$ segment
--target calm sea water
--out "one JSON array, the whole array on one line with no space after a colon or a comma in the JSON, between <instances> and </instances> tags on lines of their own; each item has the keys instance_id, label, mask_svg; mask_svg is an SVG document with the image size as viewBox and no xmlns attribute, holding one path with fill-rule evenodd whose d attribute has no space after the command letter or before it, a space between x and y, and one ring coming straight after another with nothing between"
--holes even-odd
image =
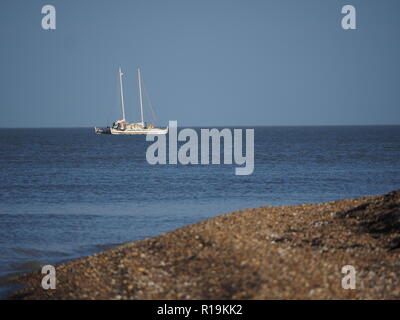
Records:
<instances>
[{"instance_id":1,"label":"calm sea water","mask_svg":"<svg viewBox=\"0 0 400 320\"><path fill-rule=\"evenodd\" d=\"M0 280L0 284L11 275L39 268L42 263L55 263L97 252L120 243L154 236L209 217L239 209L268 205L283 205L326 201L384 193L400 188L400 126L367 126L363 127L256 127L255 132L255 170L251 176L236 176L232 165L159 165L153 166L146 163L145 152L150 142L146 142L144 136L125 136L95 135L92 128L78 129L0 129ZM2 294L7 291L3 285Z\"/></svg>"}]
</instances>

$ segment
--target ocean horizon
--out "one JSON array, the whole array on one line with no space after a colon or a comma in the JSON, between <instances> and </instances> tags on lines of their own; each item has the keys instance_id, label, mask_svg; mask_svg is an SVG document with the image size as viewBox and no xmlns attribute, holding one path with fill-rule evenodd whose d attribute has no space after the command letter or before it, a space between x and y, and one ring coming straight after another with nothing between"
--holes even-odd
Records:
<instances>
[{"instance_id":1,"label":"ocean horizon","mask_svg":"<svg viewBox=\"0 0 400 320\"><path fill-rule=\"evenodd\" d=\"M377 126L245 126L228 128L255 128L255 163L253 175L239 176L234 174L234 165L150 165L146 160L146 148L152 143L146 142L144 136L95 135L93 128L44 128L9 130L0 127L0 226L0 281L3 298L8 293L7 280L16 275L34 270L44 264L53 264L92 254L122 243L151 237L221 214L248 208L324 202L387 193L400 187L400 125L379 125Z\"/></svg>"}]
</instances>

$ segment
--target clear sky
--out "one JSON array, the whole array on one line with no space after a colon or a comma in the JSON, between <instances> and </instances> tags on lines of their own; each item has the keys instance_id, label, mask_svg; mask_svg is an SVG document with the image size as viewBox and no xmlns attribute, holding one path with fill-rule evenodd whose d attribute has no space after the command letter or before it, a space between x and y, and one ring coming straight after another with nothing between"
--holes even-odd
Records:
<instances>
[{"instance_id":1,"label":"clear sky","mask_svg":"<svg viewBox=\"0 0 400 320\"><path fill-rule=\"evenodd\" d=\"M195 0L45 0L0 0L0 127L52 127L105 125L120 118L117 81L117 69L120 65L125 72L124 88L128 121L139 121L136 67L141 67L145 84L156 112L159 125L165 125L170 120L177 120L181 126L277 125L400 124L400 0ZM341 25L341 8L348 3L357 9L357 30L342 30ZM50 3L56 7L56 30L44 31L41 27L41 7Z\"/></svg>"}]
</instances>

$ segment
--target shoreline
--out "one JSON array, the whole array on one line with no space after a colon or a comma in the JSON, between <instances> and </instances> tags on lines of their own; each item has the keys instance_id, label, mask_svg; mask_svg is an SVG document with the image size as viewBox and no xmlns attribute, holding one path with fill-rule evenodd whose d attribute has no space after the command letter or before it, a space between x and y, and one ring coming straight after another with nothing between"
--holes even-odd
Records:
<instances>
[{"instance_id":1,"label":"shoreline","mask_svg":"<svg viewBox=\"0 0 400 320\"><path fill-rule=\"evenodd\" d=\"M309 204L275 207L263 207L237 211L207 219L158 236L128 243L90 256L73 260L56 266L57 286L56 290L45 290L41 287L42 273L36 272L20 277L17 282L25 287L12 295L11 299L400 299L400 191L394 191L385 195L364 197L317 204ZM356 271L356 290L343 289L341 268L346 265L353 265Z\"/></svg>"}]
</instances>

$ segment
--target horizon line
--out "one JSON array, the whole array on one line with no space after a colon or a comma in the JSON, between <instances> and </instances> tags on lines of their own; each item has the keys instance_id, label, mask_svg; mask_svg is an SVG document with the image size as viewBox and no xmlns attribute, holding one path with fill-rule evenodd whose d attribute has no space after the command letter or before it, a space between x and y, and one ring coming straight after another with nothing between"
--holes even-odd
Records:
<instances>
[{"instance_id":1,"label":"horizon line","mask_svg":"<svg viewBox=\"0 0 400 320\"><path fill-rule=\"evenodd\" d=\"M213 125L209 126L195 125L179 125L178 128L219 128L242 127L248 128L255 127L373 127L396 126L400 126L400 124L291 124L293 125L285 124L278 124L276 125ZM21 126L15 127L0 127L0 131L2 129L82 129L93 128L96 126L45 126L25 127ZM102 125L97 127L103 127Z\"/></svg>"}]
</instances>

